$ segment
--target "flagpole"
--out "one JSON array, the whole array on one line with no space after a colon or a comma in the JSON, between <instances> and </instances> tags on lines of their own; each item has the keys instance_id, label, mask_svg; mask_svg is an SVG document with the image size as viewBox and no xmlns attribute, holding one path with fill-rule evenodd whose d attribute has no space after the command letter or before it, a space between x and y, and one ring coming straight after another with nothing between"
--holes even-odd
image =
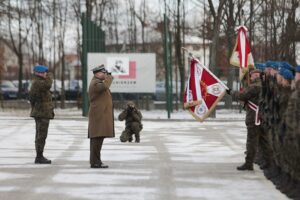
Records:
<instances>
[{"instance_id":1,"label":"flagpole","mask_svg":"<svg viewBox=\"0 0 300 200\"><path fill-rule=\"evenodd\" d=\"M191 58L193 57L191 53L184 47L181 47L183 50L189 53L188 56L188 67L189 65L188 70L189 78L190 76L190 69L191 71L190 66ZM189 88L189 82L188 80L186 87L187 88L184 90L188 90L186 89ZM187 98L188 94L186 97ZM187 93L188 91L186 91ZM185 100L187 101L189 100Z\"/></svg>"},{"instance_id":2,"label":"flagpole","mask_svg":"<svg viewBox=\"0 0 300 200\"><path fill-rule=\"evenodd\" d=\"M219 80L219 78L217 77L205 66L196 58L195 58L191 52L187 49L183 47L181 48L186 51L187 53L188 51L189 56L196 60L202 67L206 69L209 74L210 72L210 76L211 74L215 79ZM229 90L229 89L222 81L218 82L227 90Z\"/></svg>"}]
</instances>

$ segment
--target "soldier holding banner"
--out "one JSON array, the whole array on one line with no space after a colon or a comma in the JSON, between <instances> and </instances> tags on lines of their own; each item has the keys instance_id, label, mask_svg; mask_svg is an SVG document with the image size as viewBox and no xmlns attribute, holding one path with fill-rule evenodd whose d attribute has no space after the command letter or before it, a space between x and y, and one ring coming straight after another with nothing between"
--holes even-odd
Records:
<instances>
[{"instance_id":1,"label":"soldier holding banner","mask_svg":"<svg viewBox=\"0 0 300 200\"><path fill-rule=\"evenodd\" d=\"M246 118L245 122L247 127L247 137L246 150L247 148L246 154L245 163L237 168L239 170L253 170L253 164L257 149L259 138L263 134L263 129L260 123L258 106L261 87L260 75L261 71L257 69L250 71L250 84L244 91L240 92L231 92L231 90L227 90L228 94L230 94L233 98L244 102L246 110ZM266 155L265 153L262 155ZM266 145L268 144L263 144ZM268 148L263 148L266 149Z\"/></svg>"}]
</instances>

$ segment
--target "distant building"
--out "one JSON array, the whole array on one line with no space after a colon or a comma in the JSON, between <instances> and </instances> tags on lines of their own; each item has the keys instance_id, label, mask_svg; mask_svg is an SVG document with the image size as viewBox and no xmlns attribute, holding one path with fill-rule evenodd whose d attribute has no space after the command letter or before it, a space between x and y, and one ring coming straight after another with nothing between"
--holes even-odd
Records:
<instances>
[{"instance_id":1,"label":"distant building","mask_svg":"<svg viewBox=\"0 0 300 200\"><path fill-rule=\"evenodd\" d=\"M66 74L66 79L73 80L77 80L82 79L81 73L81 61L79 55L75 54L66 54L65 57L64 62L65 60Z\"/></svg>"},{"instance_id":2,"label":"distant building","mask_svg":"<svg viewBox=\"0 0 300 200\"><path fill-rule=\"evenodd\" d=\"M0 39L0 68L2 69L1 78L4 80L17 80L19 75L19 69L18 58L9 42L3 39ZM23 79L30 79L31 77L32 70L33 66L31 59L28 52L25 51L26 48L24 48L23 59Z\"/></svg>"},{"instance_id":3,"label":"distant building","mask_svg":"<svg viewBox=\"0 0 300 200\"><path fill-rule=\"evenodd\" d=\"M2 70L1 71L1 79L6 80L13 80L18 74L18 59L16 55L13 51L12 48L6 40L0 39L0 66Z\"/></svg>"}]
</instances>

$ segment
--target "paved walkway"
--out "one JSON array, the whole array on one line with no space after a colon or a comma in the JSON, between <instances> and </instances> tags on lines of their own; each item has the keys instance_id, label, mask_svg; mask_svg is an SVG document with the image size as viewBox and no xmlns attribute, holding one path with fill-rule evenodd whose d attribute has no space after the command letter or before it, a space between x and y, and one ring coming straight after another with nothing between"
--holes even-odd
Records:
<instances>
[{"instance_id":1,"label":"paved walkway","mask_svg":"<svg viewBox=\"0 0 300 200\"><path fill-rule=\"evenodd\" d=\"M240 200L244 199L283 200L288 198L276 190L272 183L265 179L262 173L256 166L254 172L239 172L235 168L243 162L246 131L243 121L213 122L202 123L191 121L145 121L140 144L132 143L120 143L118 139L125 123L116 122L116 138L105 140L102 153L102 160L109 165L110 169L89 169L89 141L86 137L87 123L86 119L66 119L54 120L50 122L49 134L46 146L45 155L52 160L53 165L33 165L34 155L34 121L27 117L1 117L0 121L0 200L52 200L56 199L63 200L73 199L77 200L94 199L113 200L176 200L233 199Z\"/></svg>"}]
</instances>

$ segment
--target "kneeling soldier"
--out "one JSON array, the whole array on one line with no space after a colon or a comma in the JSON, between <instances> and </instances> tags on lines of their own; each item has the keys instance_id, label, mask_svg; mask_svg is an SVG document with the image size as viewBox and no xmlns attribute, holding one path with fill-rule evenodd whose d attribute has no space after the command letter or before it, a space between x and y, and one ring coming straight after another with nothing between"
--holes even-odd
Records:
<instances>
[{"instance_id":1,"label":"kneeling soldier","mask_svg":"<svg viewBox=\"0 0 300 200\"><path fill-rule=\"evenodd\" d=\"M142 129L142 122L141 124L142 115L140 111L136 108L134 103L133 102L129 102L128 101L127 106L118 117L119 120L121 121L125 120L126 127L124 131L122 133L120 137L120 141L123 142L128 142L126 141L132 142L133 138L132 137L133 133L135 136L135 142L139 143L140 141L140 132Z\"/></svg>"}]
</instances>

